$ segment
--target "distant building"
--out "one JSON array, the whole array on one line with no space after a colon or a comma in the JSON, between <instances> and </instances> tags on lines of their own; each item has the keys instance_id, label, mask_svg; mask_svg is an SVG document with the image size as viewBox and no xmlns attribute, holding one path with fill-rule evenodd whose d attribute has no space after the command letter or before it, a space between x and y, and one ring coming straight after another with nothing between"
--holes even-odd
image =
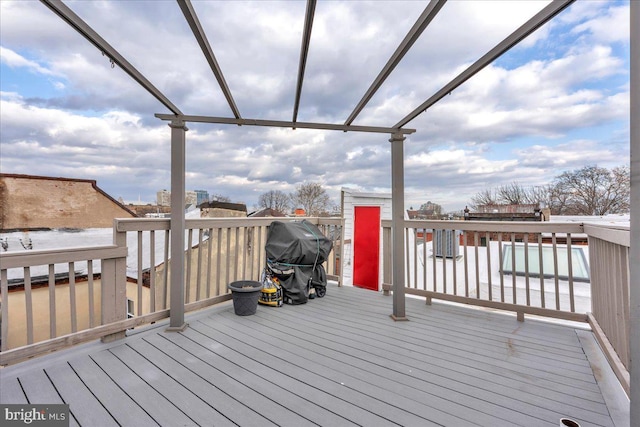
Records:
<instances>
[{"instance_id":1,"label":"distant building","mask_svg":"<svg viewBox=\"0 0 640 427\"><path fill-rule=\"evenodd\" d=\"M135 213L139 217L162 218L170 215L170 206L164 206L148 204L140 205L134 204L130 204L126 206Z\"/></svg>"},{"instance_id":2,"label":"distant building","mask_svg":"<svg viewBox=\"0 0 640 427\"><path fill-rule=\"evenodd\" d=\"M114 199L98 187L95 180L11 174L0 174L0 231L69 228L94 228L113 227L113 218L129 218L136 217L135 213Z\"/></svg>"},{"instance_id":3,"label":"distant building","mask_svg":"<svg viewBox=\"0 0 640 427\"><path fill-rule=\"evenodd\" d=\"M284 217L288 216L284 213L275 209L270 208L266 208L261 210L253 212L247 216L251 217Z\"/></svg>"},{"instance_id":4,"label":"distant building","mask_svg":"<svg viewBox=\"0 0 640 427\"><path fill-rule=\"evenodd\" d=\"M474 221L474 220L483 221L549 221L551 211L547 208L541 210L537 204L517 204L504 205L492 204L478 206L476 211L472 212L466 207L464 211L464 219Z\"/></svg>"},{"instance_id":5,"label":"distant building","mask_svg":"<svg viewBox=\"0 0 640 427\"><path fill-rule=\"evenodd\" d=\"M201 216L203 218L237 217L247 217L247 210L245 204L213 201L204 203L200 206Z\"/></svg>"},{"instance_id":6,"label":"distant building","mask_svg":"<svg viewBox=\"0 0 640 427\"><path fill-rule=\"evenodd\" d=\"M203 190L197 190L193 191L185 191L185 197L184 204L187 205L199 206L202 202L203 203L207 201L209 196L207 191ZM171 206L171 192L164 189L157 192L157 206Z\"/></svg>"},{"instance_id":7,"label":"distant building","mask_svg":"<svg viewBox=\"0 0 640 427\"><path fill-rule=\"evenodd\" d=\"M201 204L209 201L209 195L208 191L204 190L193 190L196 194L196 206L200 206Z\"/></svg>"},{"instance_id":8,"label":"distant building","mask_svg":"<svg viewBox=\"0 0 640 427\"><path fill-rule=\"evenodd\" d=\"M185 194L185 205L190 205L197 206L197 195L196 191L186 191Z\"/></svg>"},{"instance_id":9,"label":"distant building","mask_svg":"<svg viewBox=\"0 0 640 427\"><path fill-rule=\"evenodd\" d=\"M160 206L171 206L171 192L165 189L162 190L157 192L157 205Z\"/></svg>"}]
</instances>

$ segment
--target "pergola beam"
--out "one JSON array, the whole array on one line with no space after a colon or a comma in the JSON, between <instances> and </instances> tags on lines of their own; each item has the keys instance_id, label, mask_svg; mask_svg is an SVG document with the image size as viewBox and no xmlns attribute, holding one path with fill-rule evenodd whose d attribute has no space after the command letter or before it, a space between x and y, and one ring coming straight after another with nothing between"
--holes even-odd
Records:
<instances>
[{"instance_id":1,"label":"pergola beam","mask_svg":"<svg viewBox=\"0 0 640 427\"><path fill-rule=\"evenodd\" d=\"M39 0L44 4L69 25L82 35L112 61L120 67L140 85L148 91L153 96L175 114L182 114L180 110L159 90L132 65L114 48L84 21L69 8L61 0Z\"/></svg>"},{"instance_id":2,"label":"pergola beam","mask_svg":"<svg viewBox=\"0 0 640 427\"><path fill-rule=\"evenodd\" d=\"M533 17L515 31L455 78L409 114L393 126L399 128L404 126L454 90L510 49L547 22L576 0L554 0Z\"/></svg>"},{"instance_id":3,"label":"pergola beam","mask_svg":"<svg viewBox=\"0 0 640 427\"><path fill-rule=\"evenodd\" d=\"M196 13L190 1L191 0L177 0L181 10L193 33L211 69L215 76L226 99L235 117L240 118L241 116L219 65L212 50L205 33L202 28Z\"/></svg>"},{"instance_id":4,"label":"pergola beam","mask_svg":"<svg viewBox=\"0 0 640 427\"><path fill-rule=\"evenodd\" d=\"M391 73L413 45L419 38L423 32L447 1L445 0L431 0L427 6L386 64L380 72L363 97L345 122L345 125L350 125L374 95Z\"/></svg>"},{"instance_id":5,"label":"pergola beam","mask_svg":"<svg viewBox=\"0 0 640 427\"><path fill-rule=\"evenodd\" d=\"M302 40L297 81L292 122L296 122L297 120L298 112L302 89L310 41L316 4L316 0L308 0L306 9L304 27Z\"/></svg>"},{"instance_id":6,"label":"pergola beam","mask_svg":"<svg viewBox=\"0 0 640 427\"><path fill-rule=\"evenodd\" d=\"M390 133L399 133L405 135L415 133L416 129L393 128L369 126L361 126L321 123L301 122L294 122L271 120L232 118L190 115L178 115L164 114L156 113L155 117L167 121L180 120L186 122L206 123L229 124L241 126L279 127L284 128L302 128L320 130L334 130L346 132Z\"/></svg>"}]
</instances>

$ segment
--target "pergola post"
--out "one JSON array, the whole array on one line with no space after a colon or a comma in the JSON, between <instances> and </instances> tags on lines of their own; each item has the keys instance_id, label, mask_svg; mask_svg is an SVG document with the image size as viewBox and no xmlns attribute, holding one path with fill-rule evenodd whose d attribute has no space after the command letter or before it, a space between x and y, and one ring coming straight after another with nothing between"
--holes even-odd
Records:
<instances>
[{"instance_id":1,"label":"pergola post","mask_svg":"<svg viewBox=\"0 0 640 427\"><path fill-rule=\"evenodd\" d=\"M631 0L630 5L630 159L631 188L630 231L630 363L630 426L640 426L640 2Z\"/></svg>"},{"instance_id":2,"label":"pergola post","mask_svg":"<svg viewBox=\"0 0 640 427\"><path fill-rule=\"evenodd\" d=\"M393 312L390 317L395 320L408 320L405 313L405 293L404 288L405 284L404 267L405 260L404 247L404 164L403 145L405 138L402 132L396 132L391 135L391 164L392 186L392 266Z\"/></svg>"},{"instance_id":3,"label":"pergola post","mask_svg":"<svg viewBox=\"0 0 640 427\"><path fill-rule=\"evenodd\" d=\"M185 249L185 163L185 146L187 126L183 120L172 120L169 125L171 129L171 218L170 222L171 234L171 245L170 250L171 254L170 267L170 324L166 331L183 331L187 325L184 321L184 302L185 275L184 271L185 263L184 257Z\"/></svg>"}]
</instances>

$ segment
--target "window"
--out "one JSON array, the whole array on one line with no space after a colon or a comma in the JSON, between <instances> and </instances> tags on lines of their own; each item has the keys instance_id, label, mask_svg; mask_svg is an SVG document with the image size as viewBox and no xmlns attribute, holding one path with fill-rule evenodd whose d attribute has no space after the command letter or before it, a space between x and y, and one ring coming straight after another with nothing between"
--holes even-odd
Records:
<instances>
[{"instance_id":1,"label":"window","mask_svg":"<svg viewBox=\"0 0 640 427\"><path fill-rule=\"evenodd\" d=\"M553 246L540 246L536 244L528 244L528 274L532 277L540 277L540 249L542 252L542 273L544 277L555 277L554 264L554 257ZM515 275L525 275L526 270L525 265L525 246L522 244L513 246L508 244L503 246L503 260L502 271L506 274L511 274L515 271ZM589 282L589 266L582 247L576 246L571 248L571 263L573 280ZM568 280L569 276L568 248L564 245L556 245L557 254L558 276L561 279ZM512 265L512 246L515 250L515 270Z\"/></svg>"},{"instance_id":2,"label":"window","mask_svg":"<svg viewBox=\"0 0 640 427\"><path fill-rule=\"evenodd\" d=\"M135 306L134 301L128 298L127 299L127 318L131 318L135 317L134 313L135 309Z\"/></svg>"}]
</instances>

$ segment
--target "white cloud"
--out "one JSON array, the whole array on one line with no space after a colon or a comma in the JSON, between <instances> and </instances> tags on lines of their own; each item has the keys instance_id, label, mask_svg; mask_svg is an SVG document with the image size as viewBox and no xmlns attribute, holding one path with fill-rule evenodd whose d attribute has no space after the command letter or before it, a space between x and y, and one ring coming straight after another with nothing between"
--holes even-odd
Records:
<instances>
[{"instance_id":1,"label":"white cloud","mask_svg":"<svg viewBox=\"0 0 640 427\"><path fill-rule=\"evenodd\" d=\"M409 125L418 129L406 144L408 200L418 205L428 199L441 204L459 205L484 186L514 181L533 182L594 159L621 160L621 145L606 145L612 137L586 141L580 132L609 125L617 133L628 119L628 70L617 43L628 41L628 6L593 1L576 3L558 16L556 22L537 31L500 63L489 66ZM3 171L48 174L100 179L99 185L116 197L152 199L158 189L169 187L169 127L152 116L167 109L117 67L112 69L107 58L40 3L1 1L2 64L31 71L30 77L54 86L56 91L36 99L11 86L3 87L1 111ZM187 135L187 187L204 189L252 204L262 192L275 188L290 193L298 182L322 181L336 199L341 186L390 191L390 157L388 135L192 124ZM304 2L193 2L243 118L291 120L304 13ZM298 120L342 123L427 4L413 1L377 1L373 2L322 2L318 3ZM70 6L187 114L230 116L230 110L209 67L175 2L116 2L68 2ZM473 2L448 2L355 123L391 126L548 3L546 2ZM508 143L529 138L539 141L525 148Z\"/></svg>"},{"instance_id":2,"label":"white cloud","mask_svg":"<svg viewBox=\"0 0 640 427\"><path fill-rule=\"evenodd\" d=\"M45 75L53 75L57 74L50 70L31 60L25 58L12 50L2 46L0 46L0 60L8 66L12 68L25 68L32 72Z\"/></svg>"}]
</instances>

